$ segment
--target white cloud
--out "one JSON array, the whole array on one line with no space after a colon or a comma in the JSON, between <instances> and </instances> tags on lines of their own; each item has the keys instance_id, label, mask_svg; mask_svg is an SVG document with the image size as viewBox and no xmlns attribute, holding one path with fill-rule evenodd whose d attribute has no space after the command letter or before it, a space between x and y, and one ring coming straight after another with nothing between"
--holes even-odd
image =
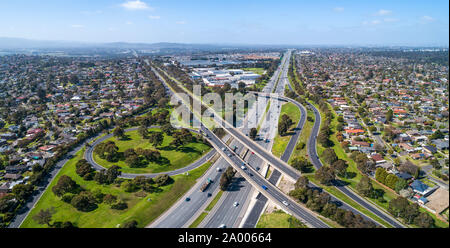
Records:
<instances>
[{"instance_id":1,"label":"white cloud","mask_svg":"<svg viewBox=\"0 0 450 248\"><path fill-rule=\"evenodd\" d=\"M375 15L382 16L388 15L392 13L392 11L388 10L380 9L379 11L375 13Z\"/></svg>"},{"instance_id":2,"label":"white cloud","mask_svg":"<svg viewBox=\"0 0 450 248\"><path fill-rule=\"evenodd\" d=\"M372 23L370 24L375 25L379 24L382 22L379 20L374 20L370 22Z\"/></svg>"},{"instance_id":3,"label":"white cloud","mask_svg":"<svg viewBox=\"0 0 450 248\"><path fill-rule=\"evenodd\" d=\"M423 16L419 19L423 22L431 22L435 20L433 17L427 16Z\"/></svg>"},{"instance_id":4,"label":"white cloud","mask_svg":"<svg viewBox=\"0 0 450 248\"><path fill-rule=\"evenodd\" d=\"M143 2L139 1L141 0L138 0L134 1L128 1L120 5L124 8L128 10L144 10L148 9L152 10L153 8L148 5L147 3Z\"/></svg>"},{"instance_id":5,"label":"white cloud","mask_svg":"<svg viewBox=\"0 0 450 248\"><path fill-rule=\"evenodd\" d=\"M186 24L186 21L177 21L176 24L182 25Z\"/></svg>"},{"instance_id":6,"label":"white cloud","mask_svg":"<svg viewBox=\"0 0 450 248\"><path fill-rule=\"evenodd\" d=\"M336 12L340 12L344 11L344 8L343 7L336 7L332 10Z\"/></svg>"},{"instance_id":7,"label":"white cloud","mask_svg":"<svg viewBox=\"0 0 450 248\"><path fill-rule=\"evenodd\" d=\"M371 21L363 21L362 24L366 26L370 25L372 26L377 25L383 23L379 20L373 20Z\"/></svg>"},{"instance_id":8,"label":"white cloud","mask_svg":"<svg viewBox=\"0 0 450 248\"><path fill-rule=\"evenodd\" d=\"M396 18L384 18L384 20L382 21L387 22L396 22L400 20Z\"/></svg>"},{"instance_id":9,"label":"white cloud","mask_svg":"<svg viewBox=\"0 0 450 248\"><path fill-rule=\"evenodd\" d=\"M85 27L82 25L76 24L71 25L72 28L75 28L80 29Z\"/></svg>"},{"instance_id":10,"label":"white cloud","mask_svg":"<svg viewBox=\"0 0 450 248\"><path fill-rule=\"evenodd\" d=\"M160 19L160 16L148 16L150 20L151 19Z\"/></svg>"}]
</instances>

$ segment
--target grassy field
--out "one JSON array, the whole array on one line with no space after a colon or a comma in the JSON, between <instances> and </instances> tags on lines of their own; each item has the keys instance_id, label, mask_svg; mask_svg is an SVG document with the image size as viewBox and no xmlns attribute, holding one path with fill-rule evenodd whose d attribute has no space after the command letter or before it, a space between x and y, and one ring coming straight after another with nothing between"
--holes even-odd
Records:
<instances>
[{"instance_id":1,"label":"grassy field","mask_svg":"<svg viewBox=\"0 0 450 248\"><path fill-rule=\"evenodd\" d=\"M159 164L153 162L148 164L147 167L141 168L131 168L123 161L119 161L115 163L112 163L100 158L97 154L93 154L95 161L100 165L106 168L108 168L115 164L121 167L123 173L155 173L169 171L185 167L199 158L210 150L210 147L205 144L196 142L194 143L189 143L177 151L168 144L174 139L170 136L164 135L164 141L160 147L156 148L148 142L148 140L142 138L138 133L138 131L133 131L125 133L130 138L127 140L120 140L115 137L111 137L103 142L114 141L119 148L119 152L122 152L130 148L142 148L146 149L151 148L159 151L162 157L167 159L167 163ZM160 129L149 129L149 132L160 132Z\"/></svg>"},{"instance_id":2,"label":"grassy field","mask_svg":"<svg viewBox=\"0 0 450 248\"><path fill-rule=\"evenodd\" d=\"M80 150L61 170L57 175L36 205L20 227L27 228L46 227L35 222L32 217L38 213L41 209L54 208L55 212L53 216L53 221L70 221L79 227L90 228L88 227L109 228L113 228L127 221L136 220L139 227L144 227L154 220L173 204L186 192L195 184L196 180L210 167L211 163L209 162L196 169L190 171L189 175L181 175L173 176L174 183L161 187L162 191L157 193L147 193L145 197L140 197L135 193L128 193L119 187L112 185L100 185L93 181L85 181L75 173L75 165L78 160L82 158L84 150ZM53 193L51 189L62 175L68 175L80 185L84 188L91 191L98 189L105 194L112 194L123 200L128 204L128 208L124 210L114 210L104 203L98 204L98 208L90 212L82 212L77 210L71 205L64 202Z\"/></svg>"},{"instance_id":3,"label":"grassy field","mask_svg":"<svg viewBox=\"0 0 450 248\"><path fill-rule=\"evenodd\" d=\"M280 119L283 114L287 115L292 119L294 124L293 124L292 128L296 127L300 119L301 112L300 111L296 105L292 103L286 103L282 105L282 106L280 114ZM280 157L283 153L285 151L286 147L289 142L291 135L280 136L277 132L276 138L275 136L273 145L272 149L272 152L275 156Z\"/></svg>"},{"instance_id":4,"label":"grassy field","mask_svg":"<svg viewBox=\"0 0 450 248\"><path fill-rule=\"evenodd\" d=\"M270 213L266 213L262 214L257 224L256 223L256 228L307 228L306 225L305 225L295 218L288 214L287 214L280 210L281 211L277 211Z\"/></svg>"},{"instance_id":5,"label":"grassy field","mask_svg":"<svg viewBox=\"0 0 450 248\"><path fill-rule=\"evenodd\" d=\"M244 71L250 71L256 74L263 75L264 73L264 68L243 68Z\"/></svg>"}]
</instances>

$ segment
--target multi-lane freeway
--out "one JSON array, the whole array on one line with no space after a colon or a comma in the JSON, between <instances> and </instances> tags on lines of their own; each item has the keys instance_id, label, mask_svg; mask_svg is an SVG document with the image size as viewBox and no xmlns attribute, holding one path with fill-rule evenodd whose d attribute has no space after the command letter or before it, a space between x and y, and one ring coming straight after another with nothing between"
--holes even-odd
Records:
<instances>
[{"instance_id":1,"label":"multi-lane freeway","mask_svg":"<svg viewBox=\"0 0 450 248\"><path fill-rule=\"evenodd\" d=\"M229 164L231 164L238 173L242 176L254 187L269 199L280 205L280 207L284 209L298 218L305 220L309 226L320 228L327 227L329 226L319 219L316 215L306 208L301 206L283 193L276 187L272 185L262 176L250 166L245 166L246 170L241 169L241 166L246 163L226 146L211 130L202 125L201 129L206 135L210 142ZM228 149L233 155L231 157L221 149ZM166 83L164 79L160 77L164 83ZM181 97L177 97L181 100L184 101ZM240 140L242 144L242 136ZM194 116L199 113L194 113ZM247 138L248 141L253 142ZM262 147L259 145L258 149Z\"/></svg>"},{"instance_id":2,"label":"multi-lane freeway","mask_svg":"<svg viewBox=\"0 0 450 248\"><path fill-rule=\"evenodd\" d=\"M275 157L270 153L265 150L262 146L257 144L244 135L241 131L234 128L231 124L224 122L220 122L219 125L222 125L229 134L246 147L256 154L266 162L272 165L282 173L295 180L299 177L299 173L289 166L283 161ZM378 210L374 206L353 193L348 191L344 186L343 189L339 189L351 197L356 201L377 215L380 216L391 224L397 227L402 227L397 221L386 214ZM313 154L314 156L309 155L313 163L316 167L321 166L320 161L315 150L315 141L320 123L320 115L317 110L315 111L316 117L316 122L311 135L312 138L308 145L309 154ZM262 191L260 188L259 191L270 198L274 198L278 189L273 189L273 194L267 194L268 191ZM235 164L231 163L239 172L239 163ZM252 181L248 181L252 184L258 183L257 179ZM262 182L268 184L266 179L265 181L264 177ZM228 155L225 155L226 160L231 159L226 157ZM220 143L214 145L219 147ZM244 173L242 176L247 179ZM268 189L268 185L263 186ZM253 178L260 179L257 176ZM293 214L299 215L298 212ZM197 100L194 96L194 101Z\"/></svg>"}]
</instances>

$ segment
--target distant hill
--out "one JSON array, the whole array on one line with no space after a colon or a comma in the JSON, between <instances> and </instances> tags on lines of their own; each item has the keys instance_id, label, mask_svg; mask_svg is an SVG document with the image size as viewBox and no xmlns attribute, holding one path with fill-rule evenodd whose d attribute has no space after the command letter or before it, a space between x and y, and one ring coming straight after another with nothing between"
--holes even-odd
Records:
<instances>
[{"instance_id":1,"label":"distant hill","mask_svg":"<svg viewBox=\"0 0 450 248\"><path fill-rule=\"evenodd\" d=\"M129 49L197 49L204 49L217 48L222 47L218 45L200 44L190 44L172 43L164 42L149 44L151 43L131 43L123 42L101 43L76 42L70 41L62 41L40 40L32 40L30 39L18 38L0 37L0 49L17 49L60 48L106 48Z\"/></svg>"},{"instance_id":2,"label":"distant hill","mask_svg":"<svg viewBox=\"0 0 450 248\"><path fill-rule=\"evenodd\" d=\"M19 49L42 48L66 48L85 47L89 44L86 43L79 42L61 41L35 40L20 38L0 37L0 49Z\"/></svg>"}]
</instances>

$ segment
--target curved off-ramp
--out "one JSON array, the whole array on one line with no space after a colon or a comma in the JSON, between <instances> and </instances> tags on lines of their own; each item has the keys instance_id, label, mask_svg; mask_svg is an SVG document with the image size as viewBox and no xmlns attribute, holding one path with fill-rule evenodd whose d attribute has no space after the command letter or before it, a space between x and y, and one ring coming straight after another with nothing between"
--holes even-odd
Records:
<instances>
[{"instance_id":1,"label":"curved off-ramp","mask_svg":"<svg viewBox=\"0 0 450 248\"><path fill-rule=\"evenodd\" d=\"M171 171L156 173L122 173L119 177L121 178L132 179L138 176L143 176L151 178L155 177L162 174L166 174L172 176L182 174L194 169L202 165L211 159L217 152L213 149L194 162L185 167ZM94 141L86 150L84 154L84 157L88 162L95 170L100 171L106 169L94 161L93 156L93 151L96 146L107 139L111 138L114 134L108 134ZM125 128L125 132L136 131L138 127L126 129ZM190 131L198 133L199 132L195 130L189 129ZM149 128L159 128L159 126L152 126Z\"/></svg>"}]
</instances>

